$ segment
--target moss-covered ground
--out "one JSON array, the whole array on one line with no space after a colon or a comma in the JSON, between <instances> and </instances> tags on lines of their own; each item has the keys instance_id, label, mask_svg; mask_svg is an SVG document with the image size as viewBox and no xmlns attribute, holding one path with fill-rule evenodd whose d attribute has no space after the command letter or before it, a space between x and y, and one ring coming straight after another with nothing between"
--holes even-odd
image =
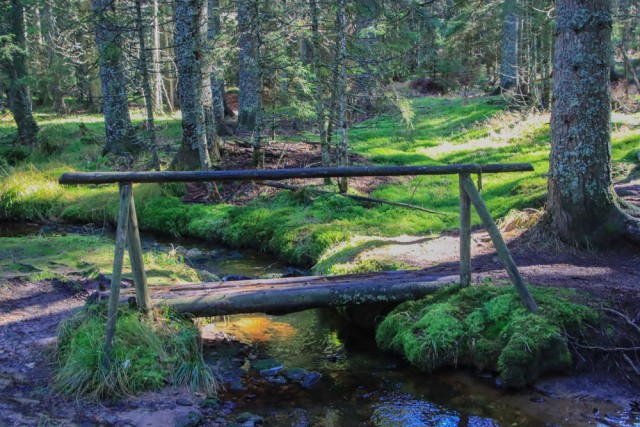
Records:
<instances>
[{"instance_id":1,"label":"moss-covered ground","mask_svg":"<svg viewBox=\"0 0 640 427\"><path fill-rule=\"evenodd\" d=\"M567 335L580 336L587 324L594 324L598 317L597 312L580 303L576 303L577 295L572 290L549 288L532 288L533 295L540 307L539 313L533 314L527 311L521 303L514 288L489 285L447 289L421 300L403 303L387 316L377 329L376 338L380 347L399 353L416 366L429 372L442 367L463 365L472 366L480 370L499 372L500 378L507 387L521 387L532 382L544 373L569 371L573 365Z\"/></svg>"},{"instance_id":2,"label":"moss-covered ground","mask_svg":"<svg viewBox=\"0 0 640 427\"><path fill-rule=\"evenodd\" d=\"M233 246L247 246L270 252L299 265L316 267L317 274L381 268L377 265L349 265L362 245L357 240L367 236L426 235L457 227L457 181L453 176L421 177L400 183L384 185L374 190L372 196L432 208L452 215L437 215L390 206L365 207L345 198L324 195L314 198L283 192L274 197L258 197L246 206L184 204L180 199L182 189L178 186L138 185L134 189L141 228L149 231L221 241ZM530 162L536 167L534 173L497 174L483 177L483 195L494 217L502 217L511 210L541 206L544 200L548 168L549 134L548 115L507 112L505 103L499 98L456 99L440 98L418 98L410 102L416 115L411 126L402 125L399 117L388 114L357 124L349 131L352 149L377 164L418 165L463 163ZM115 186L63 187L55 182L62 171L94 171L118 167L118 163L100 156L104 130L100 116L84 116L59 118L42 115L37 118L42 129L40 146L32 152L11 145L15 129L7 117L0 124L0 219L27 220L61 220L71 222L113 223L117 208ZM628 115L614 114L613 158L623 171L639 163L637 151L640 144L640 114ZM180 135L180 121L173 116L160 119L160 143L177 146ZM333 268L333 259L343 266ZM392 263L381 267L393 268Z\"/></svg>"},{"instance_id":3,"label":"moss-covered ground","mask_svg":"<svg viewBox=\"0 0 640 427\"><path fill-rule=\"evenodd\" d=\"M0 280L14 279L33 281L51 279L67 280L71 282L75 279L91 279L101 275L111 275L114 252L114 241L104 237L75 235L39 235L26 237L10 237L0 238ZM198 281L200 273L183 262L180 256L171 252L153 251L145 251L144 258L148 283L154 285L177 284ZM126 255L122 277L132 280L129 260Z\"/></svg>"}]
</instances>

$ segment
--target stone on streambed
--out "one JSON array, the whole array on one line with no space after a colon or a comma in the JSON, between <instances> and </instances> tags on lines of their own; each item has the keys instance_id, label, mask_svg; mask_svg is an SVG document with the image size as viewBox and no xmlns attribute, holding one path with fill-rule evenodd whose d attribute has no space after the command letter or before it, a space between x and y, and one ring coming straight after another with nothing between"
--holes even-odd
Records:
<instances>
[{"instance_id":1,"label":"stone on streambed","mask_svg":"<svg viewBox=\"0 0 640 427\"><path fill-rule=\"evenodd\" d=\"M191 411L187 413L176 417L175 420L175 427L196 427L202 422L203 418L202 414L195 411Z\"/></svg>"},{"instance_id":2,"label":"stone on streambed","mask_svg":"<svg viewBox=\"0 0 640 427\"><path fill-rule=\"evenodd\" d=\"M317 372L309 371L299 368L291 368L284 371L284 376L289 380L298 382L303 388L310 388L316 384L322 377L322 374Z\"/></svg>"},{"instance_id":3,"label":"stone on streambed","mask_svg":"<svg viewBox=\"0 0 640 427\"><path fill-rule=\"evenodd\" d=\"M264 417L248 412L244 412L236 417L236 422L240 424L240 425L244 427L244 426L248 427L256 425L260 425L264 423Z\"/></svg>"}]
</instances>

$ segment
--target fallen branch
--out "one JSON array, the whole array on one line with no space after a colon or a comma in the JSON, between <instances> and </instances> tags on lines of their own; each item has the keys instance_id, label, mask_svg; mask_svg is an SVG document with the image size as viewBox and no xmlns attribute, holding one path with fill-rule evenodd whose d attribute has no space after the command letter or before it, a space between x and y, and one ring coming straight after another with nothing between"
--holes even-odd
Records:
<instances>
[{"instance_id":1,"label":"fallen branch","mask_svg":"<svg viewBox=\"0 0 640 427\"><path fill-rule=\"evenodd\" d=\"M631 318L630 318L624 314L616 310L604 307L602 307L602 310L616 315L620 317L625 320L626 323L633 328L639 333L640 333L640 326L633 322Z\"/></svg>"},{"instance_id":2,"label":"fallen branch","mask_svg":"<svg viewBox=\"0 0 640 427\"><path fill-rule=\"evenodd\" d=\"M458 215L450 213L437 211L413 205L368 197L328 191L307 187L285 184L275 181L255 181L256 184L266 186L294 191L308 190L315 193L337 195L359 201L374 203L391 205L425 212L438 215Z\"/></svg>"}]
</instances>

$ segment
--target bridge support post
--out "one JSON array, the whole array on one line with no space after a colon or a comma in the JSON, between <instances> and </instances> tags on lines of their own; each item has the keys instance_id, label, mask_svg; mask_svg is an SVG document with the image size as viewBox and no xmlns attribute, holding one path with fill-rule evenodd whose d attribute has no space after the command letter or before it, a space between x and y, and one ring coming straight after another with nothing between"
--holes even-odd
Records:
<instances>
[{"instance_id":1,"label":"bridge support post","mask_svg":"<svg viewBox=\"0 0 640 427\"><path fill-rule=\"evenodd\" d=\"M459 181L460 215L460 282L462 286L469 286L471 283L471 203L468 195L463 187L463 178L469 178L469 174L459 174Z\"/></svg>"},{"instance_id":2,"label":"bridge support post","mask_svg":"<svg viewBox=\"0 0 640 427\"><path fill-rule=\"evenodd\" d=\"M127 232L127 242L130 262L136 291L136 301L139 308L145 313L150 314L151 305L151 301L145 273L138 223L135 206L133 191L129 191L130 195L129 212L129 222Z\"/></svg>"},{"instance_id":3,"label":"bridge support post","mask_svg":"<svg viewBox=\"0 0 640 427\"><path fill-rule=\"evenodd\" d=\"M537 312L538 308L525 283L521 276L506 244L486 205L482 199L472 180L468 174L460 174L460 185L468 196L476 210L491 238L498 254L498 257L504 266L512 282L516 288L524 305L532 312Z\"/></svg>"},{"instance_id":4,"label":"bridge support post","mask_svg":"<svg viewBox=\"0 0 640 427\"><path fill-rule=\"evenodd\" d=\"M124 254L127 241L127 231L129 223L132 194L132 183L119 183L119 210L118 215L114 259L110 290L109 302L104 347L104 355L103 364L108 367L113 340L116 330L116 325L120 291Z\"/></svg>"}]
</instances>

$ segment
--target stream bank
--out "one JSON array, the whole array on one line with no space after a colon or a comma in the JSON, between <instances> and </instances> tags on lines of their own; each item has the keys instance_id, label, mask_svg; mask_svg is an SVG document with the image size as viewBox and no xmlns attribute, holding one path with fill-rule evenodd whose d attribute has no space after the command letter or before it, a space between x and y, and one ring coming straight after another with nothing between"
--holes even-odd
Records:
<instances>
[{"instance_id":1,"label":"stream bank","mask_svg":"<svg viewBox=\"0 0 640 427\"><path fill-rule=\"evenodd\" d=\"M47 280L19 283L10 281L2 285L2 303L14 319L10 322L4 314L0 332L2 370L0 384L4 398L0 400L0 425L38 425L45 421L67 425L169 425L197 420L204 425L323 425L371 425L384 426L427 425L491 426L496 425L596 425L599 417L603 425L638 425L631 413L616 405L592 401L598 386L610 387L603 377L589 383L576 383L568 388L571 398L555 398L530 390L514 392L500 388L491 375L458 370L427 375L408 366L398 357L380 353L368 336L343 323L331 312L313 310L281 316L247 315L215 319L201 328L206 341L205 356L210 364L219 368L226 388L217 401L175 390L148 393L105 407L84 403L66 402L48 392L48 380L51 370L50 350L57 323L84 302L84 290L71 289ZM211 275L234 275L287 274L287 266L258 254L244 253L220 247L180 241L181 252L193 256ZM306 385L282 372L283 381L264 371L279 367L285 370L302 372L315 379ZM171 244L146 235L145 249L171 250ZM83 230L45 229L44 239L52 232L74 234ZM607 397L627 406L631 397L617 395ZM4 226L15 234L19 234L16 227ZM540 388L553 394L553 388ZM40 229L25 232L38 233Z\"/></svg>"}]
</instances>

